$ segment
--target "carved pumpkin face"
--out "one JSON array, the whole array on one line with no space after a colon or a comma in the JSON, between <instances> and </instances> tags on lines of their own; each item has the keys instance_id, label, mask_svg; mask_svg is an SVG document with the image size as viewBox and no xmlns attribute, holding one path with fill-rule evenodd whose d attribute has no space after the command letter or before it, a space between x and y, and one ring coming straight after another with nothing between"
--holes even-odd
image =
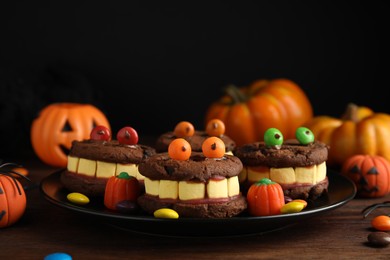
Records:
<instances>
[{"instance_id":1,"label":"carved pumpkin face","mask_svg":"<svg viewBox=\"0 0 390 260\"><path fill-rule=\"evenodd\" d=\"M90 133L96 125L103 125L110 129L110 126L108 121L104 114L97 108L89 104L65 103L55 103L50 105L49 105L42 110L37 118L33 121L31 131L31 140L33 148L38 157L44 162L52 166L65 167L67 163L67 156L73 140L80 140L89 139Z\"/></svg>"},{"instance_id":2,"label":"carved pumpkin face","mask_svg":"<svg viewBox=\"0 0 390 260\"><path fill-rule=\"evenodd\" d=\"M11 177L4 175L0 174L0 228L9 226L13 224L21 218L25 211L26 205L26 196L23 187L19 181Z\"/></svg>"},{"instance_id":3,"label":"carved pumpkin face","mask_svg":"<svg viewBox=\"0 0 390 260\"><path fill-rule=\"evenodd\" d=\"M354 182L357 187L357 194L361 197L382 197L386 195L390 192L390 162L383 157L375 155L354 155L346 160L343 164L342 168L341 173L349 178Z\"/></svg>"}]
</instances>

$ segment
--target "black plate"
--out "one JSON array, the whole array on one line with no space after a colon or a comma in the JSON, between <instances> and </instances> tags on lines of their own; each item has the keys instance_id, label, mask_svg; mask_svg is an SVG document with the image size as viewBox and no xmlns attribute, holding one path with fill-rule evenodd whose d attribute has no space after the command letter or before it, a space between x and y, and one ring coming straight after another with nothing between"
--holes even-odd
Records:
<instances>
[{"instance_id":1,"label":"black plate","mask_svg":"<svg viewBox=\"0 0 390 260\"><path fill-rule=\"evenodd\" d=\"M89 204L82 206L76 205L69 202L66 197L69 192L62 184L60 180L61 171L56 172L43 179L40 185L40 189L46 199L53 204L72 211L96 217L105 223L126 230L148 234L168 236L225 236L250 235L268 232L294 224L303 220L329 211L337 208L345 204L356 196L356 187L350 180L336 172L328 170L329 186L328 194L322 196L314 202L309 202L307 207L302 212L279 215L259 217L253 217L244 213L239 216L230 218L218 219L187 218L171 219L161 219L142 213L130 215L111 211L105 208L103 204L102 198L92 198Z\"/></svg>"}]
</instances>

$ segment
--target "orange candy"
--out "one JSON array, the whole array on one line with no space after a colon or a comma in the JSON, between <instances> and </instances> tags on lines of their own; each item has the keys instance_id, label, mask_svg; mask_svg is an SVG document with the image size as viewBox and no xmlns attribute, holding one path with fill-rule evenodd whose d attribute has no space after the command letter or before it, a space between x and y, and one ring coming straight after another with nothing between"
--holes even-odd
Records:
<instances>
[{"instance_id":1,"label":"orange candy","mask_svg":"<svg viewBox=\"0 0 390 260\"><path fill-rule=\"evenodd\" d=\"M211 136L222 136L225 132L225 125L223 121L219 119L212 119L207 123L206 128L206 133Z\"/></svg>"},{"instance_id":2,"label":"orange candy","mask_svg":"<svg viewBox=\"0 0 390 260\"><path fill-rule=\"evenodd\" d=\"M177 138L171 142L168 148L168 153L171 158L177 160L183 160L181 161L187 160L190 158L192 150L190 145L189 142L182 138Z\"/></svg>"},{"instance_id":3,"label":"orange candy","mask_svg":"<svg viewBox=\"0 0 390 260\"><path fill-rule=\"evenodd\" d=\"M224 156L225 152L225 144L220 138L213 136L208 138L203 142L202 147L202 151L205 156L209 158L221 158Z\"/></svg>"},{"instance_id":4,"label":"orange candy","mask_svg":"<svg viewBox=\"0 0 390 260\"><path fill-rule=\"evenodd\" d=\"M372 227L376 229L376 230L383 231L390 231L390 217L385 215L379 215L372 219L371 223Z\"/></svg>"},{"instance_id":5,"label":"orange candy","mask_svg":"<svg viewBox=\"0 0 390 260\"><path fill-rule=\"evenodd\" d=\"M186 121L180 121L175 127L174 132L173 132L175 136L180 138L184 137L188 137L193 136L195 131L194 127L190 122Z\"/></svg>"}]
</instances>

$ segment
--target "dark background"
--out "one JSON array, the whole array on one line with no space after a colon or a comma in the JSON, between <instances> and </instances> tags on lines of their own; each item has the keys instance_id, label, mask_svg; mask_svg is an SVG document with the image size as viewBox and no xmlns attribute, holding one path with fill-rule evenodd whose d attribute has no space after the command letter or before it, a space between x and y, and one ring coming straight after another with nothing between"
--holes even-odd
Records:
<instances>
[{"instance_id":1,"label":"dark background","mask_svg":"<svg viewBox=\"0 0 390 260\"><path fill-rule=\"evenodd\" d=\"M388 63L388 17L384 1L334 2L322 1L198 1L14 1L0 4L0 112L1 159L8 155L28 153L31 149L29 135L32 120L45 105L55 102L82 102L94 104L106 114L115 132L125 125L133 126L142 135L156 135L172 129L177 122L184 120L192 121L196 128L203 128L204 115L209 105L221 96L223 88L230 83L243 86L257 79L288 78L296 82L307 94L312 104L315 115L325 114L333 116L340 116L349 102L371 107L374 111L390 113L388 102Z\"/></svg>"}]
</instances>

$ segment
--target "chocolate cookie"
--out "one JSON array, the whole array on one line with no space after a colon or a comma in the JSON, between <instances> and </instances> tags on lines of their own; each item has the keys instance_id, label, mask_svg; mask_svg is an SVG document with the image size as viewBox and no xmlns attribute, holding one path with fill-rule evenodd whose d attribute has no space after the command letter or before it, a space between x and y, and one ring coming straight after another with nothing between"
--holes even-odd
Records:
<instances>
[{"instance_id":1,"label":"chocolate cookie","mask_svg":"<svg viewBox=\"0 0 390 260\"><path fill-rule=\"evenodd\" d=\"M228 155L218 159L206 158L201 152L193 152L189 160L182 161L173 159L169 157L168 153L163 153L157 154L146 159L140 163L139 168L140 173L145 176L145 193L138 198L138 204L147 212L151 214L157 209L165 207L171 208L175 210L183 217L191 217L214 218L231 217L237 215L246 209L247 205L246 200L241 194L239 185L238 176L243 167L241 162L236 156Z\"/></svg>"},{"instance_id":2,"label":"chocolate cookie","mask_svg":"<svg viewBox=\"0 0 390 260\"><path fill-rule=\"evenodd\" d=\"M181 181L193 180L202 181L206 181L214 177L218 176L227 178L237 176L243 168L242 162L238 157L230 155L225 155L223 158L219 159L206 158L203 153L197 152L193 152L189 160L182 161L171 159L167 153L160 153L148 158L139 164L139 171L146 177L153 180L158 179Z\"/></svg>"},{"instance_id":3,"label":"chocolate cookie","mask_svg":"<svg viewBox=\"0 0 390 260\"><path fill-rule=\"evenodd\" d=\"M295 199L316 199L328 190L328 179L326 175L326 161L328 157L328 146L322 142L316 141L312 143L303 145L296 140L286 140L280 147L268 146L263 142L250 143L236 148L233 153L242 161L244 166L240 176L240 184L245 192L250 185L262 178L268 178L279 183L282 187L286 196Z\"/></svg>"},{"instance_id":4,"label":"chocolate cookie","mask_svg":"<svg viewBox=\"0 0 390 260\"><path fill-rule=\"evenodd\" d=\"M182 137L185 139L189 142L193 151L200 152L202 151L202 145L203 141L209 137L211 137L204 131L195 131L194 135L189 137ZM159 136L156 142L155 147L157 152L166 152L168 149L169 144L175 139L178 138L174 135L174 131L170 131ZM231 152L235 149L236 145L236 143L229 137L225 135L218 136L223 140L225 144L226 152Z\"/></svg>"},{"instance_id":5,"label":"chocolate cookie","mask_svg":"<svg viewBox=\"0 0 390 260\"><path fill-rule=\"evenodd\" d=\"M143 184L144 177L138 172L138 164L143 160L155 154L155 149L151 147L143 145L129 145L121 144L116 140L109 141L95 140L86 140L82 141L73 141L71 149L68 156L67 170L63 171L61 175L61 181L67 189L73 192L79 192L89 196L103 196L107 180L112 176L117 175L121 172L126 172L130 175L135 177Z\"/></svg>"},{"instance_id":6,"label":"chocolate cookie","mask_svg":"<svg viewBox=\"0 0 390 260\"><path fill-rule=\"evenodd\" d=\"M258 166L258 165L277 168L292 167L299 167L310 166L321 163L327 160L328 156L328 147L323 143L317 141L307 145L302 145L296 140L286 140L279 149L266 146L264 142L259 142L247 144L236 148L233 153L240 158L244 165L249 166Z\"/></svg>"}]
</instances>

